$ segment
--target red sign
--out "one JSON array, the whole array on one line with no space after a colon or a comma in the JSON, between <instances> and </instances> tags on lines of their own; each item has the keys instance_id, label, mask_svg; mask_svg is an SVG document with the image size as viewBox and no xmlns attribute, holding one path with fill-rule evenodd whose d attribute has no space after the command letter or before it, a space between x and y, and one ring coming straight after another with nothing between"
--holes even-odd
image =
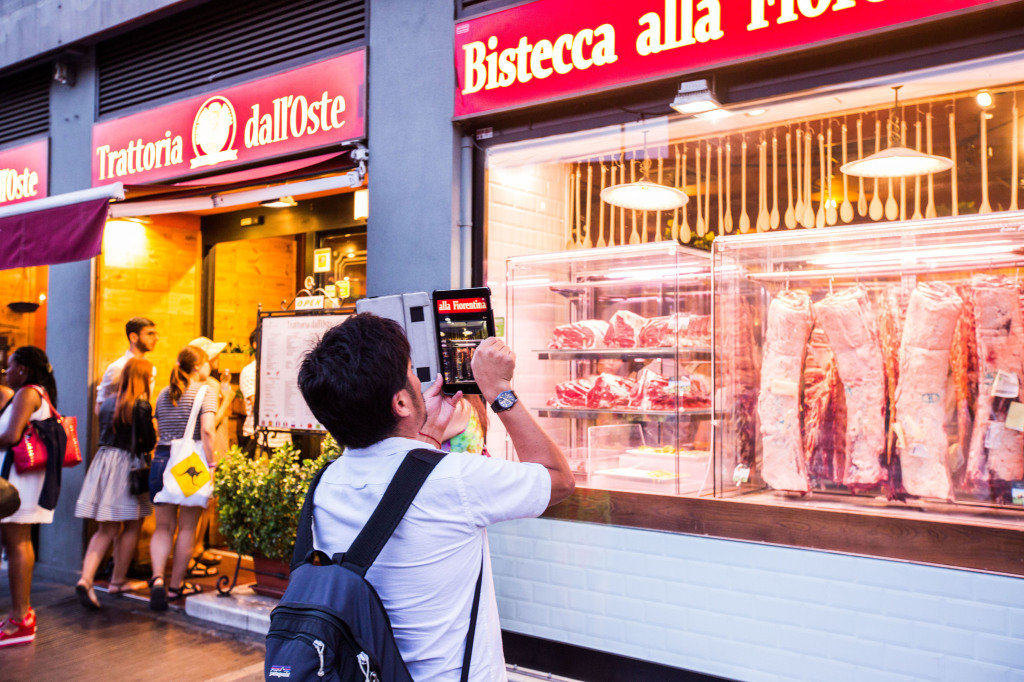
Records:
<instances>
[{"instance_id":1,"label":"red sign","mask_svg":"<svg viewBox=\"0 0 1024 682\"><path fill-rule=\"evenodd\" d=\"M92 185L114 182L140 183L198 174L365 137L365 50L360 50L333 59L241 85L94 125L93 133Z\"/></svg>"},{"instance_id":2,"label":"red sign","mask_svg":"<svg viewBox=\"0 0 1024 682\"><path fill-rule=\"evenodd\" d=\"M442 299L437 301L437 309L438 313L466 313L486 311L487 307L485 298L469 298L467 299Z\"/></svg>"},{"instance_id":3,"label":"red sign","mask_svg":"<svg viewBox=\"0 0 1024 682\"><path fill-rule=\"evenodd\" d=\"M636 0L621 3L568 0L540 0L455 25L456 84L455 117L512 108L710 68L864 35L983 7L1005 4L1007 0L736 0Z\"/></svg>"},{"instance_id":4,"label":"red sign","mask_svg":"<svg viewBox=\"0 0 1024 682\"><path fill-rule=\"evenodd\" d=\"M44 139L39 141L0 151L0 206L42 198L48 196L48 140Z\"/></svg>"}]
</instances>

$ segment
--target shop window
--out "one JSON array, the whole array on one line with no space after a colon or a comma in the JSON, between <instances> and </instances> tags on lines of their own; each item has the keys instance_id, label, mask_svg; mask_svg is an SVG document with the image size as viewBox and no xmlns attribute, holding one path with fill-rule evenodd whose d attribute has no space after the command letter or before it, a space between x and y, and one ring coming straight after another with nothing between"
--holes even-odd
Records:
<instances>
[{"instance_id":1,"label":"shop window","mask_svg":"<svg viewBox=\"0 0 1024 682\"><path fill-rule=\"evenodd\" d=\"M7 302L0 309L0 360L6 360L7 355L18 347L25 345L32 345L46 349L46 329L48 282L48 266L32 267L0 271L0 300Z\"/></svg>"},{"instance_id":2,"label":"shop window","mask_svg":"<svg viewBox=\"0 0 1024 682\"><path fill-rule=\"evenodd\" d=\"M319 286L333 287L335 296L342 308L354 308L356 300L366 297L366 231L321 236L320 248L330 248L330 271L317 274Z\"/></svg>"}]
</instances>

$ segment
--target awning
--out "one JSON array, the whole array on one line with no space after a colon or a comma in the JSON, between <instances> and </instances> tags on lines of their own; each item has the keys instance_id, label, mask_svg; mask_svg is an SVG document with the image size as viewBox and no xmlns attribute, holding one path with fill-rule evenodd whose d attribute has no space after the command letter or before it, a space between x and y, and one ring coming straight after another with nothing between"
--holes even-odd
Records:
<instances>
[{"instance_id":1,"label":"awning","mask_svg":"<svg viewBox=\"0 0 1024 682\"><path fill-rule=\"evenodd\" d=\"M123 199L124 191L121 182L104 186L11 205L0 208L0 270L41 265L53 265L90 259L100 254L104 227L108 214L108 205L111 198Z\"/></svg>"}]
</instances>

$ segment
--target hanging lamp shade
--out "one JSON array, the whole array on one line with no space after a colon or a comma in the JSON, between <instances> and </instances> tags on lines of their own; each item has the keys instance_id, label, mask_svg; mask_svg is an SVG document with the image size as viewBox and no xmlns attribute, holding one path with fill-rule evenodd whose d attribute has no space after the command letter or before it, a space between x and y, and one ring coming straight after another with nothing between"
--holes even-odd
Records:
<instances>
[{"instance_id":1,"label":"hanging lamp shade","mask_svg":"<svg viewBox=\"0 0 1024 682\"><path fill-rule=\"evenodd\" d=\"M610 186L601 191L600 196L603 201L617 207L638 210L672 210L687 204L688 196L680 190L642 178L638 181Z\"/></svg>"},{"instance_id":2,"label":"hanging lamp shade","mask_svg":"<svg viewBox=\"0 0 1024 682\"><path fill-rule=\"evenodd\" d=\"M879 151L864 158L846 163L839 168L841 172L850 176L870 178L893 178L931 174L950 170L954 164L951 158L935 155L930 155L902 146L895 146Z\"/></svg>"},{"instance_id":3,"label":"hanging lamp shade","mask_svg":"<svg viewBox=\"0 0 1024 682\"><path fill-rule=\"evenodd\" d=\"M894 86L894 103L889 118L889 147L863 158L842 165L839 170L844 174L856 177L875 178L896 178L931 174L948 170L955 166L951 158L928 154L903 146L900 131L900 112L898 98L898 90L903 86Z\"/></svg>"}]
</instances>

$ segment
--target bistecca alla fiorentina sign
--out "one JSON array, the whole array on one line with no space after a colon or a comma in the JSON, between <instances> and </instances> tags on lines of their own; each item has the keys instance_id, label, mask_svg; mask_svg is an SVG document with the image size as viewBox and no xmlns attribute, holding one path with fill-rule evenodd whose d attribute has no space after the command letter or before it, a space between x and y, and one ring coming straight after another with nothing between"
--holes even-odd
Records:
<instances>
[{"instance_id":1,"label":"bistecca alla fiorentina sign","mask_svg":"<svg viewBox=\"0 0 1024 682\"><path fill-rule=\"evenodd\" d=\"M93 126L92 185L121 181L129 184L171 179L225 169L257 161L365 138L365 50L359 50L325 61L98 124Z\"/></svg>"},{"instance_id":2,"label":"bistecca alla fiorentina sign","mask_svg":"<svg viewBox=\"0 0 1024 682\"><path fill-rule=\"evenodd\" d=\"M634 0L630 2L581 2L577 0L541 0L455 24L456 89L455 118L491 111L505 110L687 73L867 35L1000 4L1007 0Z\"/></svg>"}]
</instances>

